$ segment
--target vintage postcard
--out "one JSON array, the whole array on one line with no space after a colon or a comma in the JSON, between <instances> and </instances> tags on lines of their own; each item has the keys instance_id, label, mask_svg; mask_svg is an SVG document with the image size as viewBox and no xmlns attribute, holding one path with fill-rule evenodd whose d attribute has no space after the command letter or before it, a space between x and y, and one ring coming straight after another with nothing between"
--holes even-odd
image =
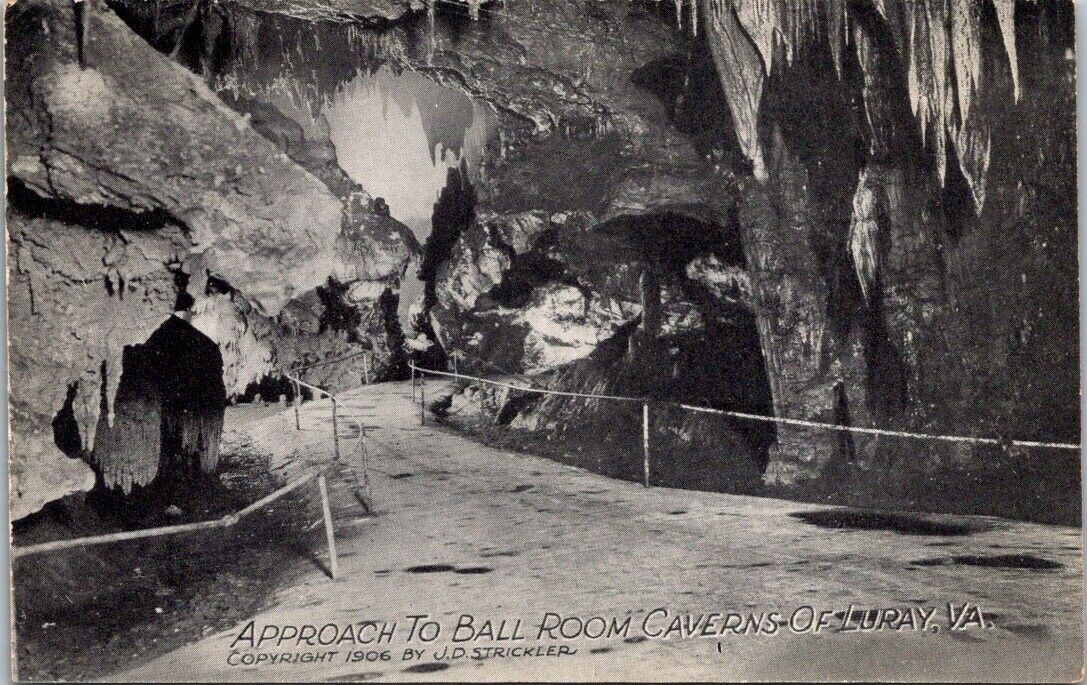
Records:
<instances>
[{"instance_id":1,"label":"vintage postcard","mask_svg":"<svg viewBox=\"0 0 1087 685\"><path fill-rule=\"evenodd\" d=\"M6 199L12 675L16 681L1081 681L1084 663L1075 11L1071 0L8 0L5 7Z\"/></svg>"}]
</instances>

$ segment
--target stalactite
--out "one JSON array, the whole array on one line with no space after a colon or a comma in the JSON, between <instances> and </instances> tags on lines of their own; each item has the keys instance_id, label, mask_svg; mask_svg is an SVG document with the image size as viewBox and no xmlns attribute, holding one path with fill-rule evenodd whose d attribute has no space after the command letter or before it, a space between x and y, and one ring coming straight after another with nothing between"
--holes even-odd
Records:
<instances>
[{"instance_id":1,"label":"stalactite","mask_svg":"<svg viewBox=\"0 0 1087 685\"><path fill-rule=\"evenodd\" d=\"M427 0L427 64L432 66L436 47L436 4L437 0Z\"/></svg>"},{"instance_id":2,"label":"stalactite","mask_svg":"<svg viewBox=\"0 0 1087 685\"><path fill-rule=\"evenodd\" d=\"M970 189L976 213L980 215L985 199L986 177L990 163L991 141L990 127L980 118L976 116L971 118L956 131L953 141L961 171Z\"/></svg>"},{"instance_id":3,"label":"stalactite","mask_svg":"<svg viewBox=\"0 0 1087 685\"><path fill-rule=\"evenodd\" d=\"M758 136L758 114L765 76L762 62L756 48L746 36L732 9L719 0L715 1L706 7L709 14L708 29L709 44L735 124L738 140L745 155L753 162L756 177L764 180L767 175Z\"/></svg>"},{"instance_id":4,"label":"stalactite","mask_svg":"<svg viewBox=\"0 0 1087 685\"><path fill-rule=\"evenodd\" d=\"M827 16L828 24L827 38L835 68L839 78L843 77L843 66L847 27L846 0L828 0Z\"/></svg>"},{"instance_id":5,"label":"stalactite","mask_svg":"<svg viewBox=\"0 0 1087 685\"><path fill-rule=\"evenodd\" d=\"M972 96L981 84L980 4L976 2L954 2L952 6L951 21L952 47L959 111L962 122L968 118Z\"/></svg>"},{"instance_id":6,"label":"stalactite","mask_svg":"<svg viewBox=\"0 0 1087 685\"><path fill-rule=\"evenodd\" d=\"M981 11L985 2L993 3L1011 70L1016 101L1021 97L1015 36L1015 0L871 0L906 66L906 87L923 143L932 153L937 177L942 185L946 183L948 144L955 147L962 172L970 186L977 213L982 210L991 134L986 124L972 121L972 104L986 86L982 70ZM742 150L759 168L762 162L756 132L764 76L771 74L780 55L789 63L801 48L821 35L826 35L835 69L842 75L846 41L850 34L848 4L843 0L736 0L709 0L706 10L710 21L709 41L735 123ZM763 73L757 77L751 68L751 54L757 57Z\"/></svg>"},{"instance_id":7,"label":"stalactite","mask_svg":"<svg viewBox=\"0 0 1087 685\"><path fill-rule=\"evenodd\" d=\"M906 27L905 6L901 0L873 0L874 5L886 24L900 56L905 57L907 31Z\"/></svg>"},{"instance_id":8,"label":"stalactite","mask_svg":"<svg viewBox=\"0 0 1087 685\"><path fill-rule=\"evenodd\" d=\"M900 229L909 223L909 208L904 205L905 180L901 169L873 163L861 171L852 204L849 237L849 248L864 300L870 306L881 298L880 285L882 278L883 242L894 233L896 226Z\"/></svg>"},{"instance_id":9,"label":"stalactite","mask_svg":"<svg viewBox=\"0 0 1087 685\"><path fill-rule=\"evenodd\" d=\"M1017 103L1020 98L1020 90L1016 41L1015 18L1015 0L992 0L994 5L1006 53L1009 60L1013 82L1014 98Z\"/></svg>"}]
</instances>

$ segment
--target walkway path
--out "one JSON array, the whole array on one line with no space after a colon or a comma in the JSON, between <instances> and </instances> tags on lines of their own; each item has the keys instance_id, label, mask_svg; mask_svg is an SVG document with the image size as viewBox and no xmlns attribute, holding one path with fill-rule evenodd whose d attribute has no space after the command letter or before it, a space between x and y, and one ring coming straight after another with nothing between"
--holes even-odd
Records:
<instances>
[{"instance_id":1,"label":"walkway path","mask_svg":"<svg viewBox=\"0 0 1087 685\"><path fill-rule=\"evenodd\" d=\"M245 624L184 647L140 668L115 675L118 680L533 679L796 679L832 676L847 679L1078 679L1081 653L1081 530L976 517L940 517L983 530L960 536L912 535L886 530L831 529L807 523L789 514L827 508L787 501L658 488L617 481L540 458L490 449L435 426L421 427L408 383L372 385L342 396L374 425L368 441L377 517L363 518L347 487L333 488L342 579L334 583L312 564L296 586L282 588L254 622L257 637L266 625L351 624L369 620L398 623L392 642L369 649L389 651L390 661L344 663L348 647L263 647L264 654L339 651L329 662L232 665L231 650ZM893 617L879 632L835 632L840 617L818 634L793 632L787 623L799 607L843 611L854 608L937 609L931 619L940 632L909 630ZM644 639L643 621L656 608L666 608L669 618L654 614L646 628L655 636L677 615L779 612L786 623L773 634L699 638ZM328 415L327 402L305 405L302 433L284 440L280 415L268 418L254 440L304 462L325 459L327 434L318 429ZM537 627L549 612L565 616L632 619L625 637L536 641ZM518 618L525 641L450 643L460 615L473 614L477 630L486 619L507 619L505 636ZM432 654L448 646L477 647L565 647L574 654L466 659L437 663ZM982 562L1004 554L1019 562L1039 558L1062 565L1051 569L1015 569L916 561L949 559L955 555ZM987 627L949 631L947 603L979 605ZM428 646L406 641L411 615L426 614L443 625L442 635ZM401 661L408 646L425 649L422 660ZM794 625L804 627L807 611L801 608ZM254 655L243 642L236 649ZM308 561L284 559L301 567Z\"/></svg>"}]
</instances>

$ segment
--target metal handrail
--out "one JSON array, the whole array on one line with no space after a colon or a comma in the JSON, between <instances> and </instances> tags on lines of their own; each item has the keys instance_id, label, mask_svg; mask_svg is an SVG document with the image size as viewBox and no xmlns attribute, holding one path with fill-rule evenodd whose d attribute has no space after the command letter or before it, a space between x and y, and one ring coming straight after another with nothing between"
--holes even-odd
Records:
<instances>
[{"instance_id":1,"label":"metal handrail","mask_svg":"<svg viewBox=\"0 0 1087 685\"><path fill-rule=\"evenodd\" d=\"M641 404L643 444L643 485L650 488L651 449L650 440L651 429L650 405L677 408L682 410L777 424L854 433L904 438L1001 446L1013 446L1080 451L1081 445L1073 443L1047 442L950 435L944 435L845 425L734 411L673 402L626 396L580 393L522 386L495 380L453 372L425 368L408 361L412 372L413 400L416 393L416 376L420 379L419 387L420 423L425 426L425 375L430 374L451 378L463 379L522 392L567 397L601 400L608 400Z\"/></svg>"},{"instance_id":2,"label":"metal handrail","mask_svg":"<svg viewBox=\"0 0 1087 685\"><path fill-rule=\"evenodd\" d=\"M339 429L340 399L330 391L304 381L300 378L301 373L309 369L326 366L361 356L365 358L367 382L369 378L369 351L360 351L338 358L292 368L283 374L294 384L295 391L293 401L296 430L301 430L300 418L301 388L305 387L318 396L322 395L330 398L332 406L333 458L334 463L339 464L341 456ZM366 433L366 425L356 416L345 412L345 417L355 424L358 432L354 449L361 459L363 482L360 491L356 488L356 496L367 512L372 511L371 489L368 471L368 457L364 441Z\"/></svg>"},{"instance_id":3,"label":"metal handrail","mask_svg":"<svg viewBox=\"0 0 1087 685\"><path fill-rule=\"evenodd\" d=\"M315 470L295 480L239 510L218 519L182 524L53 541L24 546L11 546L11 558L15 559L36 554L145 538L157 537L207 529L232 527L242 519L315 479L318 483L329 555L329 572L334 581L338 576L338 562L325 474L324 470Z\"/></svg>"},{"instance_id":4,"label":"metal handrail","mask_svg":"<svg viewBox=\"0 0 1087 685\"><path fill-rule=\"evenodd\" d=\"M330 574L334 580L338 575L338 564L325 469L319 469L302 476L243 508L220 518L197 522L53 541L23 546L12 546L10 555L13 559L54 551L177 534L201 530L232 527L242 519L317 478L322 504L322 509L330 561ZM326 396L331 400L333 408L333 426L334 464L338 464L341 456L338 431L339 399L332 392L302 380L296 375L308 369L344 361L362 355L366 356L366 374L369 381L369 352L362 351L337 359L293 368L284 374L295 386L295 411L296 429L300 429L299 408L301 387L306 387L316 394ZM368 467L364 442L365 426L356 416L345 414L359 429L355 449L361 455L364 482L362 495L358 498L367 511L371 511Z\"/></svg>"},{"instance_id":5,"label":"metal handrail","mask_svg":"<svg viewBox=\"0 0 1087 685\"><path fill-rule=\"evenodd\" d=\"M1022 447L1080 451L1082 446L1077 443L1053 442L966 436L914 432L872 427L854 426L742 412L663 401L653 401L656 405L677 407L684 410L793 426L893 437L940 441L946 441L1000 446L1004 445ZM424 368L409 362L413 375L417 371L421 374L427 373L441 376L466 379L523 392L590 399L603 399L628 402L651 402L648 398L580 393L513 385L508 383L452 372Z\"/></svg>"}]
</instances>

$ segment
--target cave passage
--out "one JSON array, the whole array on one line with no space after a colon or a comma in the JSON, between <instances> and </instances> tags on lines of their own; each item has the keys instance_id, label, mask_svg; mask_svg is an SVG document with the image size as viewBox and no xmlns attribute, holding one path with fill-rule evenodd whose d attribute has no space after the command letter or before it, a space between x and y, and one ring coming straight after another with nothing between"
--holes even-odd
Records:
<instances>
[{"instance_id":1,"label":"cave passage","mask_svg":"<svg viewBox=\"0 0 1087 685\"><path fill-rule=\"evenodd\" d=\"M253 96L266 102L301 126L306 139L318 144L331 140L338 163L345 173L375 198L381 198L392 217L406 225L423 245L431 234L434 205L447 184L450 170L463 169L471 182L477 183L489 144L498 137L497 115L484 103L412 71L396 72L385 66L374 69L361 68L326 95L315 99L309 81L333 76L286 70L272 78L264 74L247 74L234 80L247 83ZM404 330L411 330L408 312L422 292L423 285L416 275L418 264L412 264L402 280L398 316ZM220 74L219 81L229 81L232 74ZM246 64L234 63L234 69L244 69ZM255 83L262 75L268 79L263 83Z\"/></svg>"},{"instance_id":2,"label":"cave passage","mask_svg":"<svg viewBox=\"0 0 1087 685\"><path fill-rule=\"evenodd\" d=\"M199 483L205 474L213 474L217 470L226 399L221 353L214 342L183 319L172 315L141 345L127 346L123 353L121 378L112 403L113 421L109 421L109 404L105 392L94 445L89 461L97 471L102 488L108 491L119 490L127 496L136 488L154 485L153 491L167 494L189 483Z\"/></svg>"},{"instance_id":3,"label":"cave passage","mask_svg":"<svg viewBox=\"0 0 1087 685\"><path fill-rule=\"evenodd\" d=\"M395 73L385 67L372 74L361 74L340 89L323 111L340 165L348 175L375 196L385 199L392 216L409 227L423 245L431 234L434 205L447 182L450 171L463 168L471 181L476 181L488 143L497 134L497 118L488 106L459 92L439 85L424 76L410 72ZM410 330L409 309L418 298L424 287L410 266L402 281L398 315L405 330Z\"/></svg>"},{"instance_id":4,"label":"cave passage","mask_svg":"<svg viewBox=\"0 0 1087 685\"><path fill-rule=\"evenodd\" d=\"M395 73L385 67L372 74L361 74L343 86L323 110L340 165L348 175L375 196L385 198L392 216L411 228L421 244L429 236L434 203L447 182L447 172L464 162L470 178L475 180L488 142L497 132L497 118L488 106L459 92L439 85L424 76L411 72Z\"/></svg>"},{"instance_id":5,"label":"cave passage","mask_svg":"<svg viewBox=\"0 0 1087 685\"><path fill-rule=\"evenodd\" d=\"M402 70L389 63L380 31L367 31L350 22L313 22L282 15L248 10L236 3L208 7L184 38L178 58L205 76L222 97L256 101L263 108L271 108L300 128L290 133L304 149L319 156L332 149L338 166L353 181L361 185L395 219L406 225L423 245L431 233L434 204L447 184L448 172L463 167L474 185L479 182L481 168L498 137L498 116L488 104L457 89L442 85L422 73ZM412 330L409 309L423 293L417 263L410 265L401 283L398 317L403 330ZM466 18L444 10L439 15L440 31L455 33ZM128 12L129 20L147 31L149 18Z\"/></svg>"}]
</instances>

